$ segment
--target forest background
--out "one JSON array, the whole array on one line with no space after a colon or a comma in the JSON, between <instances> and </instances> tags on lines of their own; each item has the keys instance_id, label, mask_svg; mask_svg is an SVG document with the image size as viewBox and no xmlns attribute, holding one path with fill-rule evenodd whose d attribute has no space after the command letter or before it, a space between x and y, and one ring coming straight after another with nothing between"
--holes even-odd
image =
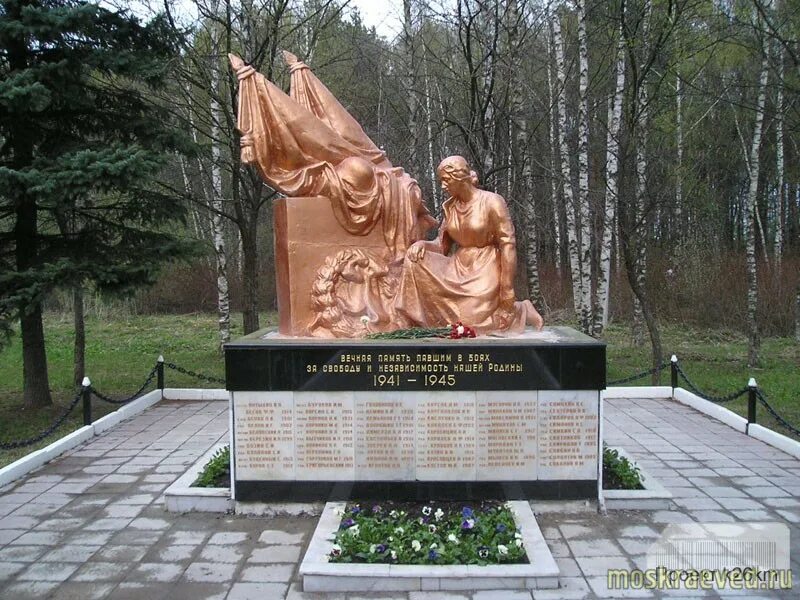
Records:
<instances>
[{"instance_id":1,"label":"forest background","mask_svg":"<svg viewBox=\"0 0 800 600\"><path fill-rule=\"evenodd\" d=\"M800 71L800 10L789 0L634 0L555 2L531 0L402 0L401 31L390 39L365 26L346 0L182 0L178 3L136 3L135 14L146 22L159 12L179 43L168 65L169 84L151 97L193 145L191 151L176 151L149 183L172 197L176 212L185 211L185 225L171 232L202 243L192 257L166 262L156 283L118 300L86 278L49 287L43 305L49 312L73 312L76 338L73 381L79 381L85 369L85 314L101 315L111 307L136 315L217 312L218 343L231 339L231 310L243 316L238 332L251 332L264 325L263 312L276 310L271 207L277 195L240 161L236 114L236 80L226 55L232 51L286 90L289 78L279 51L290 50L307 63L393 161L417 178L432 214L441 216L442 193L435 179L435 166L445 155L463 154L478 174L482 186L506 197L516 226L519 252L518 297L531 297L549 322L567 322L601 338L609 323L624 324L631 345L648 349L653 367L664 362L663 327L726 329L747 335L747 364L761 365L760 341L764 335L800 339L800 150L798 146ZM79 224L87 212L76 203L72 220Z\"/></svg>"}]
</instances>

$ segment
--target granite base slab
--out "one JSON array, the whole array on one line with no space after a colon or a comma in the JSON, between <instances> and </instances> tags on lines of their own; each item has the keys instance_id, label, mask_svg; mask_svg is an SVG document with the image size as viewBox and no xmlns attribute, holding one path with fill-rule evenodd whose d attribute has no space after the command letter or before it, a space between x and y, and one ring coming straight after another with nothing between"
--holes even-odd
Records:
<instances>
[{"instance_id":1,"label":"granite base slab","mask_svg":"<svg viewBox=\"0 0 800 600\"><path fill-rule=\"evenodd\" d=\"M524 564L475 566L477 565L386 565L331 563L326 560L333 547L333 540L342 518L336 513L345 508L345 502L330 502L326 504L298 572L303 579L303 589L307 592L377 592L404 591L550 589L559 587L559 570L527 501L511 501L511 508L516 523L521 532L530 563Z\"/></svg>"}]
</instances>

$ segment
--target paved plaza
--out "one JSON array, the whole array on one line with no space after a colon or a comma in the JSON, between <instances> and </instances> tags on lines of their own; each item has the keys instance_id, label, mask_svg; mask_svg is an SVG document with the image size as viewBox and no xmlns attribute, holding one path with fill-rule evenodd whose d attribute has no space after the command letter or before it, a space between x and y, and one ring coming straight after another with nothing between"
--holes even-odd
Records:
<instances>
[{"instance_id":1,"label":"paved plaza","mask_svg":"<svg viewBox=\"0 0 800 600\"><path fill-rule=\"evenodd\" d=\"M85 600L104 598L199 600L216 598L229 600L399 598L411 600L460 598L513 600L532 597L528 592L332 594L302 593L297 567L316 524L316 516L251 517L224 515L166 513L162 492L216 442L227 439L228 417L226 402L162 402L0 491L0 599L49 598ZM793 573L800 574L800 461L673 401L617 399L605 402L605 439L610 445L622 447L674 494L673 510L609 512L605 517L581 503L533 505L547 542L561 569L561 589L532 592L535 600L636 597L732 597L797 598L798 592L740 592L728 594L693 592L608 591L605 572L611 568L644 568L644 553L669 523L778 521L790 525Z\"/></svg>"}]
</instances>

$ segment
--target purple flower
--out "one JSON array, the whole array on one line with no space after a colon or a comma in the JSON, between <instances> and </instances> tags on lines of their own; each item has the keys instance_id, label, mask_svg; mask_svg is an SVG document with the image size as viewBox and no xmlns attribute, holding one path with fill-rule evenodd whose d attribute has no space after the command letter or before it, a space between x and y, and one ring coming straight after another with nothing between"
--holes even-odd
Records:
<instances>
[{"instance_id":1,"label":"purple flower","mask_svg":"<svg viewBox=\"0 0 800 600\"><path fill-rule=\"evenodd\" d=\"M360 507L357 505L353 507L352 506L351 513L354 515L356 515L360 513L361 511Z\"/></svg>"},{"instance_id":2,"label":"purple flower","mask_svg":"<svg viewBox=\"0 0 800 600\"><path fill-rule=\"evenodd\" d=\"M340 529L346 529L352 527L355 523L354 519L349 518L344 520L343 520L341 524L340 525Z\"/></svg>"},{"instance_id":3,"label":"purple flower","mask_svg":"<svg viewBox=\"0 0 800 600\"><path fill-rule=\"evenodd\" d=\"M462 522L461 527L464 530L469 530L473 529L474 525L474 520L470 518L466 519Z\"/></svg>"},{"instance_id":4,"label":"purple flower","mask_svg":"<svg viewBox=\"0 0 800 600\"><path fill-rule=\"evenodd\" d=\"M383 544L378 544L376 547L376 552L380 554L383 554L386 550L386 546Z\"/></svg>"},{"instance_id":5,"label":"purple flower","mask_svg":"<svg viewBox=\"0 0 800 600\"><path fill-rule=\"evenodd\" d=\"M462 510L462 515L464 519L470 519L474 518L474 514L472 509L469 507L463 507Z\"/></svg>"},{"instance_id":6,"label":"purple flower","mask_svg":"<svg viewBox=\"0 0 800 600\"><path fill-rule=\"evenodd\" d=\"M496 532L501 533L505 532L507 529L505 525L501 523L496 526Z\"/></svg>"},{"instance_id":7,"label":"purple flower","mask_svg":"<svg viewBox=\"0 0 800 600\"><path fill-rule=\"evenodd\" d=\"M380 513L382 509L380 505L376 505L372 507L372 512L375 514Z\"/></svg>"},{"instance_id":8,"label":"purple flower","mask_svg":"<svg viewBox=\"0 0 800 600\"><path fill-rule=\"evenodd\" d=\"M430 561L434 561L438 558L439 554L434 550L430 550L428 554L428 558Z\"/></svg>"}]
</instances>

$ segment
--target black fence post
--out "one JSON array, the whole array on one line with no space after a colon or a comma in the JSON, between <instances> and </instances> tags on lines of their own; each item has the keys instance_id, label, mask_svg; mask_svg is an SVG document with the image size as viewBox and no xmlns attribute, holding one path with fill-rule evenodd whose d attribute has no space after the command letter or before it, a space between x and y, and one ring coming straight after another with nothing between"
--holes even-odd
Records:
<instances>
[{"instance_id":1,"label":"black fence post","mask_svg":"<svg viewBox=\"0 0 800 600\"><path fill-rule=\"evenodd\" d=\"M158 356L157 363L157 387L163 392L165 385L164 360L163 354Z\"/></svg>"},{"instance_id":2,"label":"black fence post","mask_svg":"<svg viewBox=\"0 0 800 600\"><path fill-rule=\"evenodd\" d=\"M756 410L757 394L757 384L755 379L751 377L748 383L749 392L748 397L748 431L749 429L749 424L757 422Z\"/></svg>"},{"instance_id":3,"label":"black fence post","mask_svg":"<svg viewBox=\"0 0 800 600\"><path fill-rule=\"evenodd\" d=\"M673 399L675 394L675 390L678 386L678 358L674 353L671 357L671 383Z\"/></svg>"},{"instance_id":4,"label":"black fence post","mask_svg":"<svg viewBox=\"0 0 800 600\"><path fill-rule=\"evenodd\" d=\"M92 424L91 403L91 383L89 377L84 377L82 384L82 392L83 424L87 426Z\"/></svg>"}]
</instances>

